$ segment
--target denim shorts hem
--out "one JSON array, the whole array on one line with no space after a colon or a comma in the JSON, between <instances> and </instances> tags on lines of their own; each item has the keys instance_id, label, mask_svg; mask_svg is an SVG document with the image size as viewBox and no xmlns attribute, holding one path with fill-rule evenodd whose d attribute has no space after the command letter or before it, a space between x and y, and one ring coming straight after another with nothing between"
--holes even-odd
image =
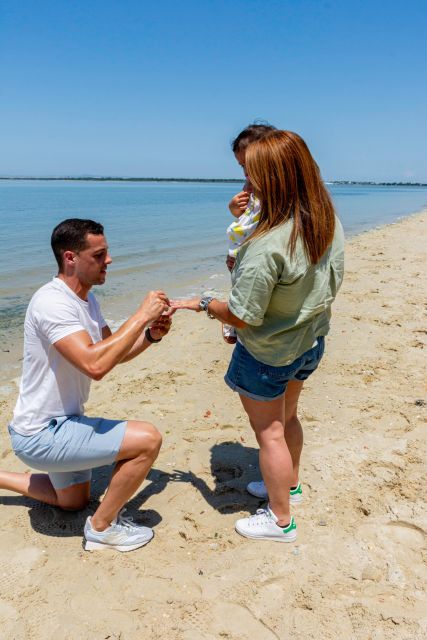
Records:
<instances>
[{"instance_id":1,"label":"denim shorts hem","mask_svg":"<svg viewBox=\"0 0 427 640\"><path fill-rule=\"evenodd\" d=\"M240 387L234 383L229 379L226 374L224 377L225 384L226 383L232 391L239 393L239 395L242 395L247 398L259 401L268 402L273 401L281 397L285 394L286 389L282 392L277 395L272 397L268 396L263 396L252 393Z\"/></svg>"},{"instance_id":2,"label":"denim shorts hem","mask_svg":"<svg viewBox=\"0 0 427 640\"><path fill-rule=\"evenodd\" d=\"M73 472L48 472L49 478L54 488L57 490L65 489L78 484L89 482L91 481L92 473L92 469Z\"/></svg>"},{"instance_id":3,"label":"denim shorts hem","mask_svg":"<svg viewBox=\"0 0 427 640\"><path fill-rule=\"evenodd\" d=\"M286 391L289 382L295 380L303 382L316 370L324 352L324 338L319 335L313 346L288 365L280 366L274 366L266 364L256 359L245 347L242 343L238 342L234 348L229 366L224 378L226 383L232 390L237 391L244 396L260 401L268 402L281 397Z\"/></svg>"}]
</instances>

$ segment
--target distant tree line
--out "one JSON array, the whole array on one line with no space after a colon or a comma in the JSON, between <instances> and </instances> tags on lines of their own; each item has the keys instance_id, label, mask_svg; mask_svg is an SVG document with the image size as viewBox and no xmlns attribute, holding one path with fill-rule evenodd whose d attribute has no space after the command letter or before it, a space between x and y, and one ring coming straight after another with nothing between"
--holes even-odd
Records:
<instances>
[{"instance_id":1,"label":"distant tree line","mask_svg":"<svg viewBox=\"0 0 427 640\"><path fill-rule=\"evenodd\" d=\"M169 178L147 177L125 177L103 176L70 176L50 177L28 176L0 176L0 180L32 180L55 181L67 180L68 181L82 181L105 182L113 181L126 182L158 182L211 183L242 183L244 178L229 178Z\"/></svg>"},{"instance_id":2,"label":"distant tree line","mask_svg":"<svg viewBox=\"0 0 427 640\"><path fill-rule=\"evenodd\" d=\"M148 177L125 177L103 176L70 176L50 177L40 176L0 176L0 180L20 180L67 181L115 182L165 182L188 183L242 183L243 178L170 178ZM327 181L327 183L337 185L394 186L403 186L426 187L427 183L417 182L387 182L365 181L337 180Z\"/></svg>"},{"instance_id":3,"label":"distant tree line","mask_svg":"<svg viewBox=\"0 0 427 640\"><path fill-rule=\"evenodd\" d=\"M384 186L420 186L422 187L427 186L427 183L415 182L387 182L365 181L356 181L340 180L331 181L332 184L341 185L361 185Z\"/></svg>"}]
</instances>

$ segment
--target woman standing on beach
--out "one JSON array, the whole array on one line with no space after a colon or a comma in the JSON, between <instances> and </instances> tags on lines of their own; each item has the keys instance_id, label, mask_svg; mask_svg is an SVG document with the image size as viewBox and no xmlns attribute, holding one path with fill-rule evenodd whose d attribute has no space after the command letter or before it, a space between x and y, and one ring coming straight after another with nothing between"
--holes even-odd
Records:
<instances>
[{"instance_id":1,"label":"woman standing on beach","mask_svg":"<svg viewBox=\"0 0 427 640\"><path fill-rule=\"evenodd\" d=\"M222 302L210 297L173 302L172 307L207 312L208 316L236 327L238 339L225 379L226 383L238 393L260 447L260 466L263 482L249 484L248 490L257 495L268 495L269 505L254 515L236 522L236 531L246 537L290 542L296 539L296 524L290 514L290 501L299 501L301 497L298 480L299 462L303 444L302 428L297 416L298 401L304 382L318 366L324 352L324 337L329 331L330 308L342 281L344 241L342 226L336 217L330 197L322 181L319 170L305 143L297 134L287 131L273 131L247 147L245 161L245 167L255 195L261 202L260 220L255 231L239 251L232 274L232 287L228 302Z\"/></svg>"}]
</instances>

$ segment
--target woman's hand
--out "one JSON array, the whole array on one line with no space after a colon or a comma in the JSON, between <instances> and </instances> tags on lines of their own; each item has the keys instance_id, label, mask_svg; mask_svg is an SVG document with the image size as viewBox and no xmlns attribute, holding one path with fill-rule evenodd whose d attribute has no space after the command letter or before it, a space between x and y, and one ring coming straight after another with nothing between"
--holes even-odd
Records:
<instances>
[{"instance_id":1,"label":"woman's hand","mask_svg":"<svg viewBox=\"0 0 427 640\"><path fill-rule=\"evenodd\" d=\"M174 300L170 301L170 305L171 309L175 310L180 309L185 309L194 311L199 312L201 311L200 305L201 297L191 299L183 300Z\"/></svg>"}]
</instances>

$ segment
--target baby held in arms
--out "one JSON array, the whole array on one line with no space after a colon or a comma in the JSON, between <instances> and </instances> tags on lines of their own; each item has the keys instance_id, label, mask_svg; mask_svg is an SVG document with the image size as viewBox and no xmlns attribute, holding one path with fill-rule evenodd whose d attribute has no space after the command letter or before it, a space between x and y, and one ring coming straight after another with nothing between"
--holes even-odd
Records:
<instances>
[{"instance_id":1,"label":"baby held in arms","mask_svg":"<svg viewBox=\"0 0 427 640\"><path fill-rule=\"evenodd\" d=\"M241 246L247 240L257 227L260 215L260 201L254 196L252 188L245 169L245 157L247 147L253 142L260 139L267 133L276 128L266 124L253 124L245 128L235 139L232 143L232 149L237 161L242 168L246 179L243 189L232 198L229 204L229 210L237 220L231 223L227 229L228 247L227 265L230 271L233 269L234 263ZM225 342L232 344L236 343L237 337L235 329L230 325L224 324L222 329Z\"/></svg>"}]
</instances>

